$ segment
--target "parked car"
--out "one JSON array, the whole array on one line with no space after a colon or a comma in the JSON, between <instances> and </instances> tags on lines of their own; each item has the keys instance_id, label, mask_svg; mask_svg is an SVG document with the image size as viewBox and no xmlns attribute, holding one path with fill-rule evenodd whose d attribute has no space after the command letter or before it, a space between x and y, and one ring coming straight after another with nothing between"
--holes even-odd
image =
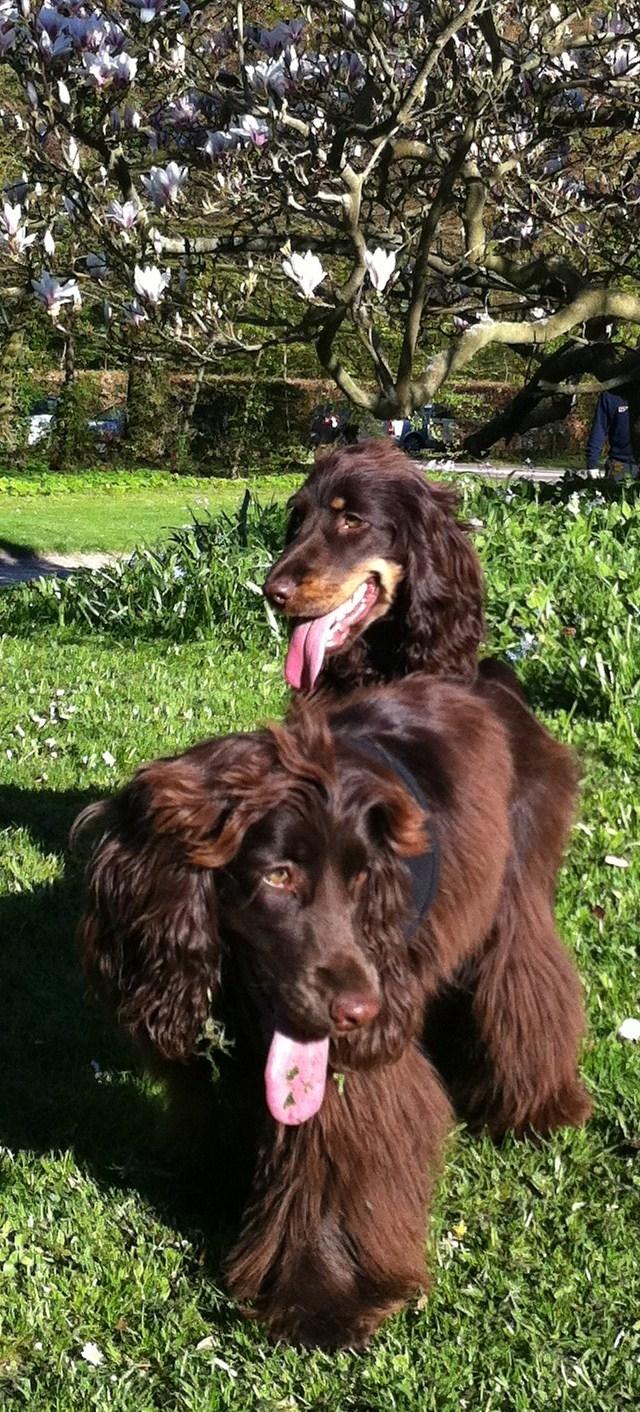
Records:
<instances>
[{"instance_id":1,"label":"parked car","mask_svg":"<svg viewBox=\"0 0 640 1412\"><path fill-rule=\"evenodd\" d=\"M54 396L50 396L33 404L28 415L27 441L29 446L35 445L47 437L50 433L58 399Z\"/></svg>"},{"instance_id":2,"label":"parked car","mask_svg":"<svg viewBox=\"0 0 640 1412\"><path fill-rule=\"evenodd\" d=\"M390 420L387 424L387 431L409 456L416 456L427 450L451 450L459 443L459 428L453 411L443 404L433 403L424 405L410 418Z\"/></svg>"},{"instance_id":3,"label":"parked car","mask_svg":"<svg viewBox=\"0 0 640 1412\"><path fill-rule=\"evenodd\" d=\"M126 427L126 409L122 407L114 407L101 412L94 418L89 419L87 425L90 432L99 443L106 445L123 437Z\"/></svg>"},{"instance_id":4,"label":"parked car","mask_svg":"<svg viewBox=\"0 0 640 1412\"><path fill-rule=\"evenodd\" d=\"M450 450L458 444L459 431L454 412L443 404L425 404L412 418L390 420L383 424L368 413L360 413L348 404L335 407L326 404L317 408L312 415L310 441L312 446L343 444L352 444L358 441L384 435L392 437L409 456L416 456L426 450Z\"/></svg>"},{"instance_id":5,"label":"parked car","mask_svg":"<svg viewBox=\"0 0 640 1412\"><path fill-rule=\"evenodd\" d=\"M112 407L87 420L87 429L99 445L106 446L119 439L124 435L126 420L126 409L122 407ZM28 415L27 441L29 446L35 446L50 435L59 401L58 397L50 396L33 404Z\"/></svg>"}]
</instances>

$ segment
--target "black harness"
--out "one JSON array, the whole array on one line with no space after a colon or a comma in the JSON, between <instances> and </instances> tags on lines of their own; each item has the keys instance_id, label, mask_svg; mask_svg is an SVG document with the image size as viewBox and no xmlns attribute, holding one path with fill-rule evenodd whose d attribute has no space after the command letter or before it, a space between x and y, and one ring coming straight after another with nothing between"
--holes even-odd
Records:
<instances>
[{"instance_id":1,"label":"black harness","mask_svg":"<svg viewBox=\"0 0 640 1412\"><path fill-rule=\"evenodd\" d=\"M402 858L411 878L413 906L405 928L405 939L411 940L434 901L438 886L440 870L440 852L432 814L426 796L414 776L398 758L384 747L358 741L356 747L358 751L383 764L399 778L427 817L431 838L430 846L423 854Z\"/></svg>"}]
</instances>

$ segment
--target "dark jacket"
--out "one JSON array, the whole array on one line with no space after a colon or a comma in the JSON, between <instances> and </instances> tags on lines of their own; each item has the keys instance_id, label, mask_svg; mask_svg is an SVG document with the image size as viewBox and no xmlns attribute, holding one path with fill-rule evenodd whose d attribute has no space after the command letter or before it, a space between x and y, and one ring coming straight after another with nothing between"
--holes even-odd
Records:
<instances>
[{"instance_id":1,"label":"dark jacket","mask_svg":"<svg viewBox=\"0 0 640 1412\"><path fill-rule=\"evenodd\" d=\"M615 392L605 392L599 396L593 423L587 445L587 469L596 469L605 443L608 442L609 459L635 465L635 459L631 444L630 429L629 407L627 398Z\"/></svg>"}]
</instances>

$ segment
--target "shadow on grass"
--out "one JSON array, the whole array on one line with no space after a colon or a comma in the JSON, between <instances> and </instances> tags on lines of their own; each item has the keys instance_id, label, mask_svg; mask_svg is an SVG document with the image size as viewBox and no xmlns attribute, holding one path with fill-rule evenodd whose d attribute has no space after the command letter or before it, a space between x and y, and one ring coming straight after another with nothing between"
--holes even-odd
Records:
<instances>
[{"instance_id":1,"label":"shadow on grass","mask_svg":"<svg viewBox=\"0 0 640 1412\"><path fill-rule=\"evenodd\" d=\"M204 1204L204 1195L176 1182L175 1174L166 1163L160 1142L162 1098L137 1070L131 1054L96 1007L87 1000L75 947L75 931L82 907L82 863L65 849L64 877L54 882L0 898L0 990L4 1003L4 1022L0 1030L0 1144L15 1153L56 1154L70 1149L82 1170L106 1189L121 1188L137 1191L167 1224L184 1235L206 1236L208 1270L215 1276L233 1230L228 1220ZM24 791L4 787L0 789L0 826L23 827L44 852L61 851L77 813L96 796L85 792Z\"/></svg>"},{"instance_id":2,"label":"shadow on grass","mask_svg":"<svg viewBox=\"0 0 640 1412\"><path fill-rule=\"evenodd\" d=\"M33 545L15 541L0 536L0 555L5 555L12 559L17 559L26 557L31 558L38 558L38 552Z\"/></svg>"}]
</instances>

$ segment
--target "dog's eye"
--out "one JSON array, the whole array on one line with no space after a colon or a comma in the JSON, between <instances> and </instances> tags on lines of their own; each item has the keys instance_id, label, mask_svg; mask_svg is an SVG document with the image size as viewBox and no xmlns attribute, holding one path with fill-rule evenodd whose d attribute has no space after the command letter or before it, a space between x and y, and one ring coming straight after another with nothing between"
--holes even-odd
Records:
<instances>
[{"instance_id":1,"label":"dog's eye","mask_svg":"<svg viewBox=\"0 0 640 1412\"><path fill-rule=\"evenodd\" d=\"M292 886L292 873L290 868L285 866L282 866L271 869L263 875L263 881L272 887L280 889L290 889Z\"/></svg>"},{"instance_id":2,"label":"dog's eye","mask_svg":"<svg viewBox=\"0 0 640 1412\"><path fill-rule=\"evenodd\" d=\"M348 530L356 530L362 528L365 523L362 517L353 512L345 511L341 517L342 526Z\"/></svg>"}]
</instances>

